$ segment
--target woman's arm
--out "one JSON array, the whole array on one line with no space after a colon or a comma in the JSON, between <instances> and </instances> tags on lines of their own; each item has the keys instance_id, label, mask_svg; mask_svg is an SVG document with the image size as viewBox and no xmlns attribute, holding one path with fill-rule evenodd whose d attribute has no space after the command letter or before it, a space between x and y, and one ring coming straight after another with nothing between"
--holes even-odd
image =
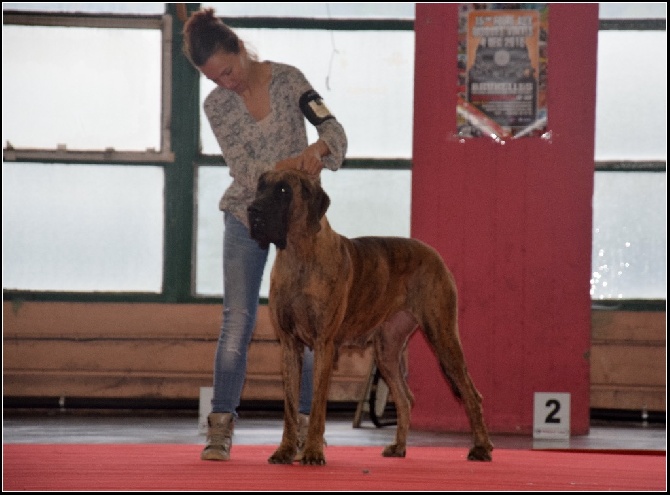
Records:
<instances>
[{"instance_id":1,"label":"woman's arm","mask_svg":"<svg viewBox=\"0 0 670 495\"><path fill-rule=\"evenodd\" d=\"M311 173L318 174L323 167L336 171L343 163L347 148L347 137L343 127L330 111L320 96L299 70L295 69L292 74L294 91L296 91L293 97L298 105L302 114L316 129L319 137L317 141L311 144L299 155L295 158L299 161L298 166Z\"/></svg>"}]
</instances>

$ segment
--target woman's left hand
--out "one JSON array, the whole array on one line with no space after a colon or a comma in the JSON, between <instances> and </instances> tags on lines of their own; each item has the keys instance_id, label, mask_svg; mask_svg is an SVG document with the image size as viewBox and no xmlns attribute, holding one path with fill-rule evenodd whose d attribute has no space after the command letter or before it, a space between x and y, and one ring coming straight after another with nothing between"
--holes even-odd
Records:
<instances>
[{"instance_id":1,"label":"woman's left hand","mask_svg":"<svg viewBox=\"0 0 670 495\"><path fill-rule=\"evenodd\" d=\"M276 170L283 170L292 169L301 170L313 176L318 176L324 167L323 163L321 159L329 150L325 143L318 141L308 146L301 154L283 160L277 163L275 167Z\"/></svg>"},{"instance_id":2,"label":"woman's left hand","mask_svg":"<svg viewBox=\"0 0 670 495\"><path fill-rule=\"evenodd\" d=\"M324 166L321 160L322 156L316 143L309 146L297 157L297 168L306 172L311 175L319 175Z\"/></svg>"}]
</instances>

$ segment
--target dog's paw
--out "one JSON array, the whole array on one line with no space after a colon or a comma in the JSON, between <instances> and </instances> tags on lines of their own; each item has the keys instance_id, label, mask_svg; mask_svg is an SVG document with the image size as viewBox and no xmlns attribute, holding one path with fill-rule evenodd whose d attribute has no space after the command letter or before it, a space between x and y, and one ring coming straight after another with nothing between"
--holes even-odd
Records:
<instances>
[{"instance_id":1,"label":"dog's paw","mask_svg":"<svg viewBox=\"0 0 670 495\"><path fill-rule=\"evenodd\" d=\"M473 461L485 461L487 462L492 461L492 450L484 447L478 446L474 446L469 452L468 456L468 460Z\"/></svg>"},{"instance_id":2,"label":"dog's paw","mask_svg":"<svg viewBox=\"0 0 670 495\"><path fill-rule=\"evenodd\" d=\"M300 460L300 464L305 465L325 465L326 463L325 457L322 450L313 450L305 449L302 457Z\"/></svg>"},{"instance_id":3,"label":"dog's paw","mask_svg":"<svg viewBox=\"0 0 670 495\"><path fill-rule=\"evenodd\" d=\"M406 457L406 451L405 447L401 447L396 444L391 444L386 447L382 453L383 457Z\"/></svg>"},{"instance_id":4,"label":"dog's paw","mask_svg":"<svg viewBox=\"0 0 670 495\"><path fill-rule=\"evenodd\" d=\"M279 447L268 459L268 462L272 464L292 464L294 457L295 457L296 449L291 449Z\"/></svg>"}]
</instances>

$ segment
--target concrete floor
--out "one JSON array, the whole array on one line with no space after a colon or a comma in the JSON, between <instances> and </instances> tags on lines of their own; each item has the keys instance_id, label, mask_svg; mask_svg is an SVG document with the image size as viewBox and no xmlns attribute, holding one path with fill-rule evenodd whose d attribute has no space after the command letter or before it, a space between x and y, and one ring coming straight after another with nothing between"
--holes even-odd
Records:
<instances>
[{"instance_id":1,"label":"concrete floor","mask_svg":"<svg viewBox=\"0 0 670 495\"><path fill-rule=\"evenodd\" d=\"M38 414L23 414L19 411L5 411L3 417L3 443L157 443L204 444L205 436L199 427L198 415L151 415L89 414L54 411ZM651 450L666 451L667 434L665 424L646 424L626 422L625 424L593 424L588 435L576 436L563 440L534 440L531 436L519 435L492 435L492 441L497 449ZM328 445L343 445L384 446L392 441L396 426L375 427L365 414L359 428L352 427L353 414L338 413L328 415L325 437ZM241 413L235 427L233 444L279 444L282 432L282 421L280 413ZM408 439L408 446L451 446L468 448L471 443L470 435L463 433L449 433L411 430Z\"/></svg>"}]
</instances>

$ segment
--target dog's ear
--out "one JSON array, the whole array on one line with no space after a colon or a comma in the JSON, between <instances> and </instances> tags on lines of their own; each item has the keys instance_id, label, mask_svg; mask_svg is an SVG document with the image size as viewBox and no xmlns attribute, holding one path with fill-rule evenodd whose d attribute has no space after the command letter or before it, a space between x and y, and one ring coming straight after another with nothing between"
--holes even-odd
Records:
<instances>
[{"instance_id":1,"label":"dog's ear","mask_svg":"<svg viewBox=\"0 0 670 495\"><path fill-rule=\"evenodd\" d=\"M268 176L269 172L267 171L262 173L259 177L257 181L257 188L256 192L260 191L265 185L266 183L266 177Z\"/></svg>"},{"instance_id":2,"label":"dog's ear","mask_svg":"<svg viewBox=\"0 0 670 495\"><path fill-rule=\"evenodd\" d=\"M330 199L317 180L310 181L302 179L302 194L307 206L307 228L310 233L317 233L320 229L320 220L325 214L330 204Z\"/></svg>"}]
</instances>

